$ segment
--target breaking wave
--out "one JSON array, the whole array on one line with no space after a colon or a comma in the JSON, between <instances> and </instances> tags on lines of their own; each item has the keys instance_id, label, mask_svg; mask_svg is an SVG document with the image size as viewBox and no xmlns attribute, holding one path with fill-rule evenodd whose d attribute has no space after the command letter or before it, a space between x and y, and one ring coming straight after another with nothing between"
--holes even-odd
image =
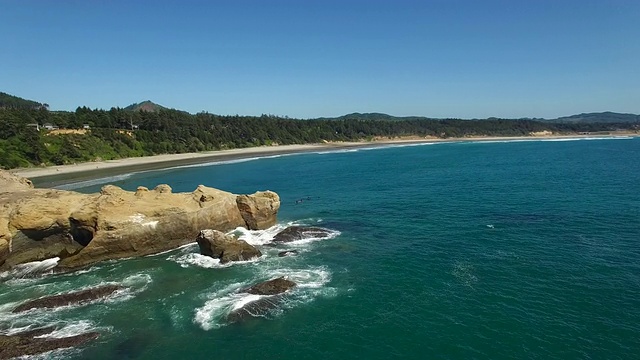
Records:
<instances>
[{"instance_id":1,"label":"breaking wave","mask_svg":"<svg viewBox=\"0 0 640 360\"><path fill-rule=\"evenodd\" d=\"M239 227L228 233L238 237L238 239L243 240L252 245L256 246L268 244L272 242L276 234L291 226L306 226L305 221L294 221L283 224L278 224L265 230L249 230ZM313 242L321 240L333 239L341 234L338 230L326 229L329 233L329 236L319 237L310 237L286 243L287 246L304 245ZM318 219L318 223L322 221Z\"/></svg>"},{"instance_id":2,"label":"breaking wave","mask_svg":"<svg viewBox=\"0 0 640 360\"><path fill-rule=\"evenodd\" d=\"M117 182L125 180L129 178L133 175L140 172L133 172L120 175L113 176L76 182L64 184L53 187L54 189L65 190L71 190L89 187L104 184L108 184Z\"/></svg>"},{"instance_id":3,"label":"breaking wave","mask_svg":"<svg viewBox=\"0 0 640 360\"><path fill-rule=\"evenodd\" d=\"M285 310L307 303L320 296L331 296L335 294L336 290L325 285L331 281L331 273L325 266L302 269L293 269L289 268L263 269L257 272L254 278L248 281L236 282L204 295L205 301L204 305L195 309L193 322L205 330L217 329L227 324L226 318L232 311L237 310L249 303L267 297L263 296L240 292L241 290L259 282L281 277L296 282L297 286L286 293L279 302L278 306L267 312L251 315L268 318L274 316Z\"/></svg>"},{"instance_id":4,"label":"breaking wave","mask_svg":"<svg viewBox=\"0 0 640 360\"><path fill-rule=\"evenodd\" d=\"M17 265L14 266L11 270L0 273L0 280L25 278L23 277L29 276L51 272L53 268L57 265L60 259L59 257L54 257L46 260L30 262Z\"/></svg>"}]
</instances>

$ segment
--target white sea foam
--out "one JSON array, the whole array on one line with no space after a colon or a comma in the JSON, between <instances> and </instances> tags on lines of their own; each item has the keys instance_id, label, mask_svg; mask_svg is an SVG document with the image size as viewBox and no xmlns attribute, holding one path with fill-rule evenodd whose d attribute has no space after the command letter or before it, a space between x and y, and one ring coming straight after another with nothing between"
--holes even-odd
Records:
<instances>
[{"instance_id":1,"label":"white sea foam","mask_svg":"<svg viewBox=\"0 0 640 360\"><path fill-rule=\"evenodd\" d=\"M168 168L163 170L179 169L184 168L204 167L220 165L234 164L264 159L270 159L277 158L285 156L297 155L299 153L292 153L288 154L279 154L260 156L244 158L228 160L212 161L203 163L184 165L173 167Z\"/></svg>"},{"instance_id":2,"label":"white sea foam","mask_svg":"<svg viewBox=\"0 0 640 360\"><path fill-rule=\"evenodd\" d=\"M282 224L276 224L276 225L264 230L249 230L239 227L228 233L230 234L238 236L238 239L243 240L250 244L255 246L264 245L272 242L276 234L291 226L303 226L303 222L299 222L290 222ZM311 237L286 243L292 246L309 244L309 243L321 240L333 239L341 234L339 231L328 229L329 235L322 237ZM315 222L321 222L322 218Z\"/></svg>"},{"instance_id":3,"label":"white sea foam","mask_svg":"<svg viewBox=\"0 0 640 360\"><path fill-rule=\"evenodd\" d=\"M441 142L418 142L416 143L396 143L380 144L376 144L369 146L352 148L318 151L313 153L321 155L330 154L349 153L363 151L381 150L393 148L413 147L420 146L426 146L439 144Z\"/></svg>"},{"instance_id":4,"label":"white sea foam","mask_svg":"<svg viewBox=\"0 0 640 360\"><path fill-rule=\"evenodd\" d=\"M133 172L131 173L101 178L83 181L65 184L53 187L54 189L67 190L71 190L93 186L104 184L112 183L125 180L129 178L133 175L140 172Z\"/></svg>"},{"instance_id":5,"label":"white sea foam","mask_svg":"<svg viewBox=\"0 0 640 360\"><path fill-rule=\"evenodd\" d=\"M263 281L280 277L284 277L292 281L296 282L297 286L288 292L282 300L281 308L292 308L311 301L319 296L331 296L336 293L336 289L325 287L331 279L331 272L325 267L312 267L305 269L277 268L260 267L257 276L250 281L235 283L206 295L207 300L202 307L196 308L193 322L205 330L216 329L226 324L226 316L232 311L237 310L249 303L260 299L265 296L237 292L242 289Z\"/></svg>"},{"instance_id":6,"label":"white sea foam","mask_svg":"<svg viewBox=\"0 0 640 360\"><path fill-rule=\"evenodd\" d=\"M96 331L102 333L106 331L112 331L112 327L101 327L97 326L92 322L88 320L81 320L72 322L60 321L54 321L34 326L14 327L4 333L10 335L39 328L48 327L54 327L57 329L50 333L38 336L35 338L62 338L74 336ZM35 355L18 357L18 359L40 360L61 359L66 359L73 355L81 352L82 348L62 348Z\"/></svg>"},{"instance_id":7,"label":"white sea foam","mask_svg":"<svg viewBox=\"0 0 640 360\"><path fill-rule=\"evenodd\" d=\"M626 140L635 138L630 136L610 136L604 137L579 137L557 138L529 138L515 139L493 140L460 141L454 141L450 143L465 144L480 144L503 143L533 142L559 142L580 141L603 140Z\"/></svg>"},{"instance_id":8,"label":"white sea foam","mask_svg":"<svg viewBox=\"0 0 640 360\"><path fill-rule=\"evenodd\" d=\"M54 268L58 263L60 259L59 257L55 257L39 261L35 261L17 265L13 267L10 271L0 273L0 280L12 278L22 278L31 275L44 273Z\"/></svg>"},{"instance_id":9,"label":"white sea foam","mask_svg":"<svg viewBox=\"0 0 640 360\"><path fill-rule=\"evenodd\" d=\"M56 349L51 351L33 355L22 356L15 359L26 360L50 360L59 359L61 360L71 358L72 356L80 354L82 352L82 348L76 348L71 347L67 348L62 348Z\"/></svg>"},{"instance_id":10,"label":"white sea foam","mask_svg":"<svg viewBox=\"0 0 640 360\"><path fill-rule=\"evenodd\" d=\"M303 246L311 243L319 241L332 239L340 235L342 233L341 232L334 230L329 230L329 234L327 236L321 237L311 237L293 241L286 243L286 245L295 247L299 246Z\"/></svg>"},{"instance_id":11,"label":"white sea foam","mask_svg":"<svg viewBox=\"0 0 640 360\"><path fill-rule=\"evenodd\" d=\"M250 294L246 296L242 296L239 300L234 303L233 304L231 308L232 311L240 309L246 305L247 304L258 300L262 298L264 296L260 295Z\"/></svg>"},{"instance_id":12,"label":"white sea foam","mask_svg":"<svg viewBox=\"0 0 640 360\"><path fill-rule=\"evenodd\" d=\"M11 313L14 308L24 301L20 301L12 302L0 305L0 324L11 323L13 327L29 324L41 324L40 327L51 323L51 319L57 319L59 313L63 313L71 309L97 303L117 303L131 299L137 294L145 290L152 280L150 275L142 273L127 277L118 283L125 287L115 291L107 296L89 301L52 308L36 308L17 313ZM69 290L69 284L65 282L61 283L45 284L39 286L62 288L65 290L47 291L46 296L85 290L102 286L118 284L117 282L103 282ZM34 297L34 299L45 295Z\"/></svg>"},{"instance_id":13,"label":"white sea foam","mask_svg":"<svg viewBox=\"0 0 640 360\"><path fill-rule=\"evenodd\" d=\"M339 149L333 150L319 151L313 153L320 155L331 154L349 153L356 152L357 152L361 150L363 148L350 148L346 149Z\"/></svg>"},{"instance_id":14,"label":"white sea foam","mask_svg":"<svg viewBox=\"0 0 640 360\"><path fill-rule=\"evenodd\" d=\"M99 330L91 321L87 320L80 320L80 321L68 323L48 334L41 335L35 338L62 338L74 336L79 335L90 332Z\"/></svg>"},{"instance_id":15,"label":"white sea foam","mask_svg":"<svg viewBox=\"0 0 640 360\"><path fill-rule=\"evenodd\" d=\"M131 275L122 280L121 285L123 286L141 289L145 289L147 285L152 282L152 278L150 274L146 273L140 273Z\"/></svg>"},{"instance_id":16,"label":"white sea foam","mask_svg":"<svg viewBox=\"0 0 640 360\"><path fill-rule=\"evenodd\" d=\"M580 141L585 140L583 141L598 140L616 140L633 139L633 137L627 136L613 136L611 137L591 137L569 138L558 138L540 139L540 141L551 142L555 142L576 141Z\"/></svg>"},{"instance_id":17,"label":"white sea foam","mask_svg":"<svg viewBox=\"0 0 640 360\"><path fill-rule=\"evenodd\" d=\"M319 288L327 284L331 279L331 272L326 267L322 266L320 267L314 267L306 269L277 268L275 269L263 269L261 272L263 278L267 279L271 279L280 277L284 277L296 283L298 288Z\"/></svg>"},{"instance_id":18,"label":"white sea foam","mask_svg":"<svg viewBox=\"0 0 640 360\"><path fill-rule=\"evenodd\" d=\"M245 158L229 160L224 160L208 162L195 164L186 165L182 165L165 169L164 170L180 169L185 168L208 167L208 166L223 165L240 163L252 161L257 160L264 158L269 158L267 157L251 157L249 158Z\"/></svg>"},{"instance_id":19,"label":"white sea foam","mask_svg":"<svg viewBox=\"0 0 640 360\"><path fill-rule=\"evenodd\" d=\"M277 224L267 229L263 230L249 230L243 227L239 227L235 229L228 233L228 234L237 236L239 240L244 240L249 244L255 246L259 245L263 245L271 242L276 234L288 227L293 225L295 223L291 222L286 224Z\"/></svg>"},{"instance_id":20,"label":"white sea foam","mask_svg":"<svg viewBox=\"0 0 640 360\"><path fill-rule=\"evenodd\" d=\"M418 143L393 143L385 145L365 148L361 149L364 150L376 150L380 149L399 148L410 147L427 146L441 144L445 142L420 142Z\"/></svg>"},{"instance_id":21,"label":"white sea foam","mask_svg":"<svg viewBox=\"0 0 640 360\"><path fill-rule=\"evenodd\" d=\"M224 318L227 313L233 309L235 304L239 302L243 302L243 298L250 296L252 294L238 293L237 291L248 286L246 282L237 282L206 295L208 299L202 307L196 308L193 322L198 325L204 330L210 330L216 328L218 328L224 324Z\"/></svg>"},{"instance_id":22,"label":"white sea foam","mask_svg":"<svg viewBox=\"0 0 640 360\"><path fill-rule=\"evenodd\" d=\"M167 260L173 261L179 264L182 268L187 268L192 266L204 268L225 268L238 265L257 262L261 259L261 257L250 259L251 260L229 262L224 264L221 264L219 259L214 259L214 258L196 253L189 253L185 254L181 254L169 256Z\"/></svg>"}]
</instances>

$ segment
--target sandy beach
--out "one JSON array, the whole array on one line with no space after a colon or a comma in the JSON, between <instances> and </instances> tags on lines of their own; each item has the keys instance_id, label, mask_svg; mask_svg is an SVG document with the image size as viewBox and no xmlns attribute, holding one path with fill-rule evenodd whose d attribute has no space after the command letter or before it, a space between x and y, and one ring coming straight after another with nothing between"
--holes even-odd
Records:
<instances>
[{"instance_id":1,"label":"sandy beach","mask_svg":"<svg viewBox=\"0 0 640 360\"><path fill-rule=\"evenodd\" d=\"M37 186L48 187L74 181L90 179L116 175L139 171L156 170L178 166L191 165L219 161L224 161L248 158L310 152L338 150L351 148L372 147L393 145L450 142L485 141L535 140L631 136L636 137L640 134L624 132L624 133L589 135L567 135L557 136L553 135L518 137L473 137L444 139L411 137L396 139L379 139L363 142L342 142L311 144L270 146L204 152L196 153L168 154L142 157L54 166L13 169L12 173L32 179Z\"/></svg>"}]
</instances>

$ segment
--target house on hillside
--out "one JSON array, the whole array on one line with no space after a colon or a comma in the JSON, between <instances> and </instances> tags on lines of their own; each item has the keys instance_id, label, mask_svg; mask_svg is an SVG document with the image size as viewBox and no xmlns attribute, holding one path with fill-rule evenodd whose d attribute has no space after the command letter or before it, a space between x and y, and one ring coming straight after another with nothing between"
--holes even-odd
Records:
<instances>
[{"instance_id":1,"label":"house on hillside","mask_svg":"<svg viewBox=\"0 0 640 360\"><path fill-rule=\"evenodd\" d=\"M47 123L43 124L42 128L49 131L54 130L60 129L59 128L59 127L54 125L50 123Z\"/></svg>"},{"instance_id":2,"label":"house on hillside","mask_svg":"<svg viewBox=\"0 0 640 360\"><path fill-rule=\"evenodd\" d=\"M39 124L35 123L31 123L26 125L28 127L34 128L37 130L35 131L40 131L40 127Z\"/></svg>"},{"instance_id":3,"label":"house on hillside","mask_svg":"<svg viewBox=\"0 0 640 360\"><path fill-rule=\"evenodd\" d=\"M90 129L90 125L88 124L83 124L83 128L84 130L88 130Z\"/></svg>"}]
</instances>

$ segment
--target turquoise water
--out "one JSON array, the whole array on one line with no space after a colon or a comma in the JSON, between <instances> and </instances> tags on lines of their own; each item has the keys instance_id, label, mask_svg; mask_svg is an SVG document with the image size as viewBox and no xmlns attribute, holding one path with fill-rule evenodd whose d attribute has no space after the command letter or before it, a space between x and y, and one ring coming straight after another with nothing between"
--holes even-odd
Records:
<instances>
[{"instance_id":1,"label":"turquoise water","mask_svg":"<svg viewBox=\"0 0 640 360\"><path fill-rule=\"evenodd\" d=\"M175 191L192 191L199 183L241 194L267 189L279 192L282 202L278 229L290 223L324 226L335 231L332 238L293 244L301 253L296 257L277 258L277 249L261 247L267 255L259 260L225 267L198 255L193 245L155 256L104 263L79 273L5 281L0 294L0 328L56 323L66 335L98 328L103 337L83 349L53 352L46 357L106 359L247 358L301 359L387 358L578 359L632 359L640 355L640 161L640 138L599 140L457 143L287 156L241 162L140 173L112 180L126 189L168 182ZM234 290L280 275L289 276L301 285L276 312L239 324L225 324L225 312L243 300ZM20 300L108 282L123 283L131 289L103 302L51 312L35 311L17 317L8 313ZM277 229L265 232L238 233L249 241L260 245ZM80 190L93 191L102 185L95 184ZM311 198L296 206L295 200Z\"/></svg>"}]
</instances>

